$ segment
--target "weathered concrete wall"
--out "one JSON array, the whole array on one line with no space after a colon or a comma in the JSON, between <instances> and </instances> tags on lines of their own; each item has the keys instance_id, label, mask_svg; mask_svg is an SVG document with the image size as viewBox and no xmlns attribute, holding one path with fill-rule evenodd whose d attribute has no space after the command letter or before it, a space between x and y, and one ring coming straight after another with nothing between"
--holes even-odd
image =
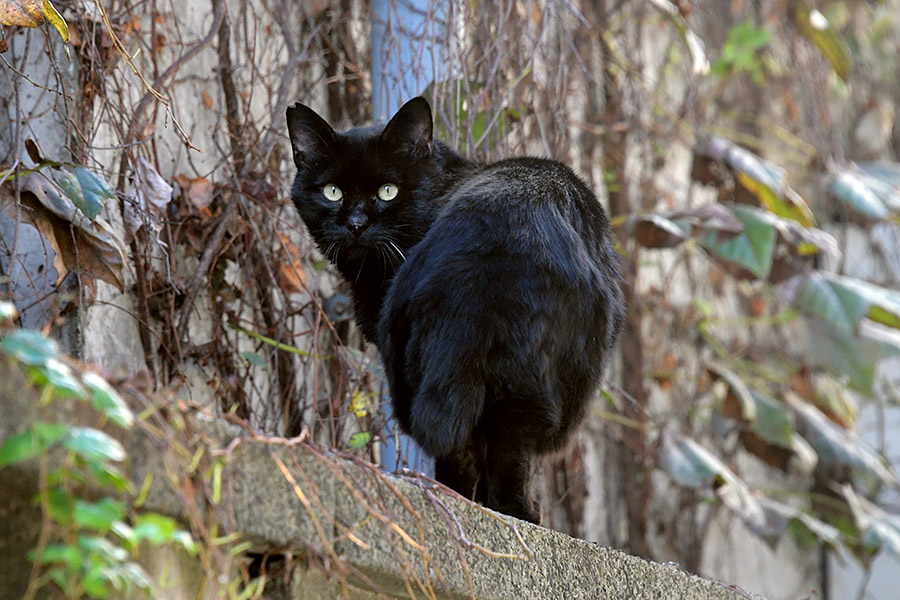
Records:
<instances>
[{"instance_id":1,"label":"weathered concrete wall","mask_svg":"<svg viewBox=\"0 0 900 600\"><path fill-rule=\"evenodd\" d=\"M117 435L129 452L128 472L133 482L153 478L145 507L189 521L190 514L218 522L220 536L237 532L260 553L319 556L330 564L327 577L314 561L294 565L289 577L276 578L268 598L328 598L350 588L354 597L369 597L368 589L396 598L412 597L517 599L582 598L735 599L749 597L724 585L507 517L454 497L425 478L389 476L374 467L297 441L249 436L243 429L200 415L184 414L167 420L184 426L161 429L149 419L127 435ZM40 516L31 501L38 477L36 462L0 470L0 599L20 597L31 569L25 554L36 542ZM37 414L37 399L19 370L0 360L0 441L25 427ZM149 569L169 569L167 597L196 597L198 586L210 592L209 573L201 570L197 559L156 552L144 560ZM210 496L199 492L192 503L185 505L184 487L191 483L199 488L196 475L181 473L178 456L192 456L196 449L225 459L220 500L214 507ZM90 410L67 417L90 423Z\"/></svg>"}]
</instances>

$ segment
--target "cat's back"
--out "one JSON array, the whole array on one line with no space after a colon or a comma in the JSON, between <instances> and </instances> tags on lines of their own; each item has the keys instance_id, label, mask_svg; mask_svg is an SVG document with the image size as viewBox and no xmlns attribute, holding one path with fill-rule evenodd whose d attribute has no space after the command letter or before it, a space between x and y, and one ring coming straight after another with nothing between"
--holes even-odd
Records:
<instances>
[{"instance_id":1,"label":"cat's back","mask_svg":"<svg viewBox=\"0 0 900 600\"><path fill-rule=\"evenodd\" d=\"M555 273L568 278L571 285L582 284L591 287L609 283L598 279L616 278L618 258L611 245L608 221L600 203L588 187L568 166L554 160L531 157L519 157L487 164L460 180L447 194L443 208L423 241L420 261L437 270L452 270L456 266L476 276L484 271L484 267L466 268L496 261L499 268L511 271L528 270Z\"/></svg>"}]
</instances>

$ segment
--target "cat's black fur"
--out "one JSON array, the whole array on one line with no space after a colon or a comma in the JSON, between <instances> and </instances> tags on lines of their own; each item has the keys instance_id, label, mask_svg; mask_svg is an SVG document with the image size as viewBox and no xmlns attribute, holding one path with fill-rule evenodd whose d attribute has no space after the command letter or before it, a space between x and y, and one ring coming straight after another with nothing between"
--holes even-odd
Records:
<instances>
[{"instance_id":1,"label":"cat's black fur","mask_svg":"<svg viewBox=\"0 0 900 600\"><path fill-rule=\"evenodd\" d=\"M405 104L385 127L358 128L338 134L308 107L297 104L286 112L297 169L291 197L317 244L351 285L358 322L366 338L377 344L386 369L398 423L436 460L436 478L462 494L502 512L535 522L540 518L529 497L528 486L533 458L563 446L583 416L619 332L624 310L618 270L619 259L611 241L607 218L593 193L567 166L547 159L517 158L484 165L466 161L432 136L431 111L426 101L418 97ZM387 182L400 186L396 199L381 201L376 191ZM335 183L345 193L339 203L325 199L323 187Z\"/></svg>"}]
</instances>

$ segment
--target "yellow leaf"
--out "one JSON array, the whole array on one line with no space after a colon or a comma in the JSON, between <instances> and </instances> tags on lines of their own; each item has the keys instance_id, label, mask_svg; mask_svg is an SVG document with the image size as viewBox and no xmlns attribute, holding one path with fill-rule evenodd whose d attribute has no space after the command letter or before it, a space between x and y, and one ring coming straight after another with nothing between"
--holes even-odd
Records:
<instances>
[{"instance_id":1,"label":"yellow leaf","mask_svg":"<svg viewBox=\"0 0 900 600\"><path fill-rule=\"evenodd\" d=\"M367 394L361 390L357 389L352 395L350 405L350 411L358 417L363 417L369 414L370 402Z\"/></svg>"},{"instance_id":2,"label":"yellow leaf","mask_svg":"<svg viewBox=\"0 0 900 600\"><path fill-rule=\"evenodd\" d=\"M41 4L38 0L0 0L0 24L12 26L37 27L43 23L44 19Z\"/></svg>"},{"instance_id":3,"label":"yellow leaf","mask_svg":"<svg viewBox=\"0 0 900 600\"><path fill-rule=\"evenodd\" d=\"M43 14L47 19L58 31L64 43L68 44L69 38L69 32L66 22L51 3L50 0L42 0Z\"/></svg>"}]
</instances>

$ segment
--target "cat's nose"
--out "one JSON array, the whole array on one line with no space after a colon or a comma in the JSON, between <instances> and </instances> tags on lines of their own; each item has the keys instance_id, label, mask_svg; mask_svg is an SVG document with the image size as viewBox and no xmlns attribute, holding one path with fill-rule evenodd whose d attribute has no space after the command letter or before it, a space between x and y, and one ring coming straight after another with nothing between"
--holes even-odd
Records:
<instances>
[{"instance_id":1,"label":"cat's nose","mask_svg":"<svg viewBox=\"0 0 900 600\"><path fill-rule=\"evenodd\" d=\"M367 227L369 223L365 214L361 212L354 212L348 217L347 226L354 235L359 236Z\"/></svg>"}]
</instances>

